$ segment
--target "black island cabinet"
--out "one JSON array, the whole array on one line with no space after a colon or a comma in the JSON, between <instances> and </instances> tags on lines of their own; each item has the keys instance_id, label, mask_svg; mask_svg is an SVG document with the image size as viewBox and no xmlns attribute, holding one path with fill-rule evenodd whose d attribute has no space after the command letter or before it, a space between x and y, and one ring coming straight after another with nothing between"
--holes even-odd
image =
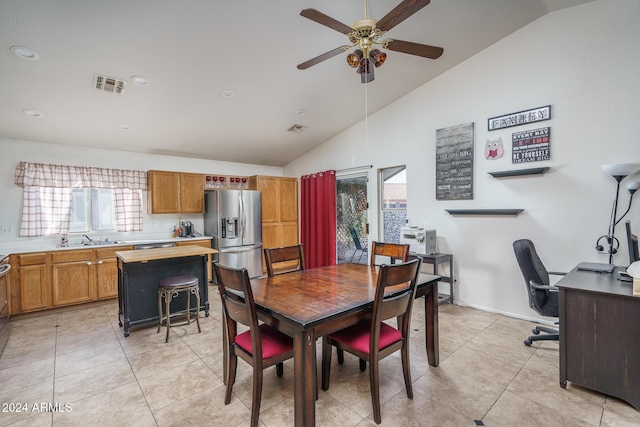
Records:
<instances>
[{"instance_id":1,"label":"black island cabinet","mask_svg":"<svg viewBox=\"0 0 640 427\"><path fill-rule=\"evenodd\" d=\"M211 276L211 254L217 253L214 249L194 245L163 248L121 251L115 253L118 266L118 288L119 322L120 327L124 327L124 336L128 337L130 333L130 328L140 325L158 324L159 319L158 306L158 281L168 277L186 275L192 275L198 278L200 297L200 310L205 311L205 316L209 317L208 283ZM171 301L171 314L186 312L187 293L181 293Z\"/></svg>"}]
</instances>

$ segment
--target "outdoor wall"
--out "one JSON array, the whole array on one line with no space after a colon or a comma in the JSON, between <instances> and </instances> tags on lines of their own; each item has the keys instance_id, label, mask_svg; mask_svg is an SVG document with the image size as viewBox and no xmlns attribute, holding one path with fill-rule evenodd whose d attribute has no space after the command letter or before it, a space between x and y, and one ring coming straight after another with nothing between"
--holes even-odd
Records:
<instances>
[{"instance_id":1,"label":"outdoor wall","mask_svg":"<svg viewBox=\"0 0 640 427\"><path fill-rule=\"evenodd\" d=\"M437 230L439 251L455 254L456 299L459 303L524 318L538 318L528 306L524 283L513 254L512 242L523 237L533 240L543 261L549 270L569 271L580 261L607 262L607 255L596 253L596 238L606 233L615 192L615 181L601 171L601 164L640 162L640 86L637 81L640 63L640 3L636 0L599 0L546 15L368 118L366 134L363 121L284 167L285 176L297 176L318 171L373 165L370 177L375 184L377 168L407 165L408 216L412 225L426 225ZM475 122L474 199L464 201L437 201L435 197L435 159L436 129L469 122ZM510 158L512 132L551 127L551 158L547 161L514 166ZM487 118L551 104L552 120L488 132ZM444 210L453 208L521 208L525 210L518 217L453 217ZM547 166L551 169L543 176L494 179L486 172ZM485 142L499 137L505 142L505 156L499 160L484 159ZM629 264L622 222L616 233L622 244L614 262L623 265ZM640 231L640 200L636 200L629 216L636 234ZM384 90L385 78L382 68L368 88L370 92ZM372 218L376 220L377 206L374 183L370 188ZM626 207L630 196L625 188L621 193L621 206ZM378 238L374 224L372 238Z\"/></svg>"}]
</instances>

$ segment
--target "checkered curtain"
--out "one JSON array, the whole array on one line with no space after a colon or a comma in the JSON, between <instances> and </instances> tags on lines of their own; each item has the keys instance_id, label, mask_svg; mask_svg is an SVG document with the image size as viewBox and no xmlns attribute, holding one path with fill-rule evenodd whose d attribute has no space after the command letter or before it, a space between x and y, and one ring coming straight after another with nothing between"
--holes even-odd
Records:
<instances>
[{"instance_id":1,"label":"checkered curtain","mask_svg":"<svg viewBox=\"0 0 640 427\"><path fill-rule=\"evenodd\" d=\"M116 214L116 231L142 231L142 190L146 190L146 175L144 171L110 169L20 162L16 168L14 179L15 184L23 187L23 212L20 233L20 237L33 237L66 234L69 229L72 188L110 188L114 190L114 202Z\"/></svg>"}]
</instances>

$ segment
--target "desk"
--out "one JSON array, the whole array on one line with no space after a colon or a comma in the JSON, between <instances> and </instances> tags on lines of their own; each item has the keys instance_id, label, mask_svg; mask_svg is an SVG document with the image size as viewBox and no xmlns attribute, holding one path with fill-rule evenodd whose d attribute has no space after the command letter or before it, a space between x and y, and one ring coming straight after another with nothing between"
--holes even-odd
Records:
<instances>
[{"instance_id":1,"label":"desk","mask_svg":"<svg viewBox=\"0 0 640 427\"><path fill-rule=\"evenodd\" d=\"M295 425L299 427L315 426L316 356L316 339L356 323L367 316L372 309L377 281L377 270L365 265L345 263L257 279L253 279L251 283L259 319L294 338L294 375ZM415 297L425 296L427 352L430 366L438 366L437 283L441 277L421 273Z\"/></svg>"},{"instance_id":2,"label":"desk","mask_svg":"<svg viewBox=\"0 0 640 427\"><path fill-rule=\"evenodd\" d=\"M124 328L124 336L128 337L132 326L152 323L158 325L158 281L166 277L184 275L192 275L198 277L201 305L201 309L205 311L205 316L209 316L208 285L208 279L211 275L211 255L218 250L195 245L164 248L121 251L115 252L118 268L118 286L119 326ZM181 310L186 312L186 301L187 295L181 294L173 300L176 307L185 307Z\"/></svg>"},{"instance_id":3,"label":"desk","mask_svg":"<svg viewBox=\"0 0 640 427\"><path fill-rule=\"evenodd\" d=\"M559 288L560 360L560 386L565 389L567 381L623 400L640 410L640 297L633 297L632 282L617 281L616 277L617 273L597 273L574 269L556 283Z\"/></svg>"}]
</instances>

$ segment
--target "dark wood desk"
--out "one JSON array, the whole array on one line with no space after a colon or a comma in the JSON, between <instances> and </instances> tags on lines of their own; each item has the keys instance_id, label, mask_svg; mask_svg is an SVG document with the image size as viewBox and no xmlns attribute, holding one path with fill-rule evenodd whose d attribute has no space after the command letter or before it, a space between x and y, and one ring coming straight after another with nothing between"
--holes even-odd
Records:
<instances>
[{"instance_id":1,"label":"dark wood desk","mask_svg":"<svg viewBox=\"0 0 640 427\"><path fill-rule=\"evenodd\" d=\"M632 283L617 280L617 273L597 273L574 269L557 283L559 290L560 358L560 386L565 389L567 381L623 400L640 410L640 297L633 296Z\"/></svg>"},{"instance_id":2,"label":"dark wood desk","mask_svg":"<svg viewBox=\"0 0 640 427\"><path fill-rule=\"evenodd\" d=\"M364 265L346 263L284 274L269 278L253 279L251 283L259 318L266 323L294 338L294 375L295 425L301 427L315 426L316 356L316 339L356 323L367 315L372 309L377 279L377 269ZM427 274L421 274L415 297L425 296L427 352L430 366L438 366L438 361L437 284L441 277Z\"/></svg>"}]
</instances>

